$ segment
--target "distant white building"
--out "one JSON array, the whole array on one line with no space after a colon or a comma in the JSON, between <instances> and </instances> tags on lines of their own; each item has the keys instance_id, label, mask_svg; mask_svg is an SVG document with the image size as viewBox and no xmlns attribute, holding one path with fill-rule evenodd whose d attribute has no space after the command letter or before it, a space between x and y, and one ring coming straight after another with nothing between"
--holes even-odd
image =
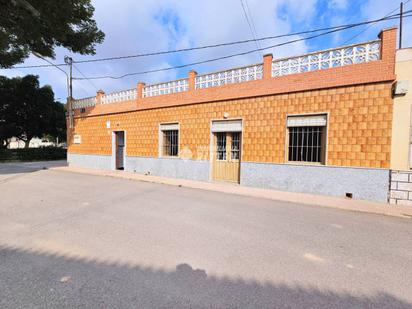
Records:
<instances>
[{"instance_id":1,"label":"distant white building","mask_svg":"<svg viewBox=\"0 0 412 309\"><path fill-rule=\"evenodd\" d=\"M46 139L36 138L32 138L29 144L29 148L37 148L51 146L56 146L56 142L51 142ZM25 142L15 137L14 137L9 140L9 143L8 148L10 149L14 149L25 148Z\"/></svg>"}]
</instances>

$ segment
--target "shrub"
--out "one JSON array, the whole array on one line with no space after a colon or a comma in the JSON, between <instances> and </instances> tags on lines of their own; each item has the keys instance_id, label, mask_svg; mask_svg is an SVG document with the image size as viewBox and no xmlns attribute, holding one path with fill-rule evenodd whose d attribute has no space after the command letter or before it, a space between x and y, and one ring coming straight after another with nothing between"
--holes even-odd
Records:
<instances>
[{"instance_id":1,"label":"shrub","mask_svg":"<svg viewBox=\"0 0 412 309\"><path fill-rule=\"evenodd\" d=\"M65 160L67 156L67 150L63 148L55 147L43 147L39 148L33 148L11 149L0 149L0 162L25 161L61 160Z\"/></svg>"}]
</instances>

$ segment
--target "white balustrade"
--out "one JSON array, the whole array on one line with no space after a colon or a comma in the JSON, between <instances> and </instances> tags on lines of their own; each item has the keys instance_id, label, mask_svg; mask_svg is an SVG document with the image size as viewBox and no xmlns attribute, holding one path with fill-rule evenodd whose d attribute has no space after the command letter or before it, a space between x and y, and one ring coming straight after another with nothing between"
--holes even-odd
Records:
<instances>
[{"instance_id":1,"label":"white balustrade","mask_svg":"<svg viewBox=\"0 0 412 309\"><path fill-rule=\"evenodd\" d=\"M280 59L272 61L272 77L276 77L293 74L314 71L380 60L381 41L377 40L364 43L316 52L300 56ZM263 63L253 65L195 76L195 89L201 89L262 79L263 77ZM143 98L189 91L189 80L187 78L167 82L144 86L142 92ZM107 104L133 100L137 100L137 88L115 92L103 95L101 99L101 104ZM82 108L96 105L96 97L91 97L73 101L73 109Z\"/></svg>"},{"instance_id":2,"label":"white balustrade","mask_svg":"<svg viewBox=\"0 0 412 309\"><path fill-rule=\"evenodd\" d=\"M144 86L142 96L145 97L149 97L162 95L183 92L188 91L188 79L182 79L178 80L168 82L150 85Z\"/></svg>"},{"instance_id":3,"label":"white balustrade","mask_svg":"<svg viewBox=\"0 0 412 309\"><path fill-rule=\"evenodd\" d=\"M74 109L78 109L82 108L91 107L96 105L96 97L88 97L90 98L86 98L75 100L72 101L72 108Z\"/></svg>"},{"instance_id":4,"label":"white balustrade","mask_svg":"<svg viewBox=\"0 0 412 309\"><path fill-rule=\"evenodd\" d=\"M338 48L322 51L301 56L289 58L285 58L273 61L272 66L272 76L275 77L305 72L321 70L366 62L380 60L380 40Z\"/></svg>"},{"instance_id":5,"label":"white balustrade","mask_svg":"<svg viewBox=\"0 0 412 309\"><path fill-rule=\"evenodd\" d=\"M247 81L258 80L263 78L263 64L257 64L255 65L238 68L212 73L197 76L195 82L195 89L200 89L225 85L245 82Z\"/></svg>"},{"instance_id":6,"label":"white balustrade","mask_svg":"<svg viewBox=\"0 0 412 309\"><path fill-rule=\"evenodd\" d=\"M101 99L101 103L103 104L107 104L116 103L124 101L135 100L137 99L137 89L132 89L126 90L105 94L103 95Z\"/></svg>"}]
</instances>

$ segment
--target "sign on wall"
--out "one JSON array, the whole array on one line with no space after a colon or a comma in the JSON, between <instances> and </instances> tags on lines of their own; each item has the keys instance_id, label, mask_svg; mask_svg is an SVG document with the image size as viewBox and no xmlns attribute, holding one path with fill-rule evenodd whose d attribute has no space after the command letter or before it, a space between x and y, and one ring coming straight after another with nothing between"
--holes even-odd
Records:
<instances>
[{"instance_id":1,"label":"sign on wall","mask_svg":"<svg viewBox=\"0 0 412 309\"><path fill-rule=\"evenodd\" d=\"M76 135L73 136L73 143L76 144L81 144L81 135L76 134Z\"/></svg>"}]
</instances>

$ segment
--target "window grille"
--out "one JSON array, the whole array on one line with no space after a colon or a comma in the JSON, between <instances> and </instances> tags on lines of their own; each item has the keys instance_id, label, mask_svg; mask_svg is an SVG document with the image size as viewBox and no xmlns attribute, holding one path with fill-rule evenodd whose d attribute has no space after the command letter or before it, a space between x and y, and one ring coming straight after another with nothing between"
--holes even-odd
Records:
<instances>
[{"instance_id":1,"label":"window grille","mask_svg":"<svg viewBox=\"0 0 412 309\"><path fill-rule=\"evenodd\" d=\"M166 156L178 156L178 145L179 131L177 130L164 130L162 131L163 135L163 146L162 144L163 151L163 155Z\"/></svg>"},{"instance_id":2,"label":"window grille","mask_svg":"<svg viewBox=\"0 0 412 309\"><path fill-rule=\"evenodd\" d=\"M240 156L240 133L238 132L233 132L232 135L231 154L231 159L234 160L239 160Z\"/></svg>"},{"instance_id":3,"label":"window grille","mask_svg":"<svg viewBox=\"0 0 412 309\"><path fill-rule=\"evenodd\" d=\"M220 132L218 133L217 134L217 152L216 157L217 155L217 160L226 160L226 133L224 132Z\"/></svg>"},{"instance_id":4,"label":"window grille","mask_svg":"<svg viewBox=\"0 0 412 309\"><path fill-rule=\"evenodd\" d=\"M325 126L301 126L297 127L288 127L289 133L288 158L289 161L306 162L314 162L323 163L324 144L323 139L324 130Z\"/></svg>"}]
</instances>

